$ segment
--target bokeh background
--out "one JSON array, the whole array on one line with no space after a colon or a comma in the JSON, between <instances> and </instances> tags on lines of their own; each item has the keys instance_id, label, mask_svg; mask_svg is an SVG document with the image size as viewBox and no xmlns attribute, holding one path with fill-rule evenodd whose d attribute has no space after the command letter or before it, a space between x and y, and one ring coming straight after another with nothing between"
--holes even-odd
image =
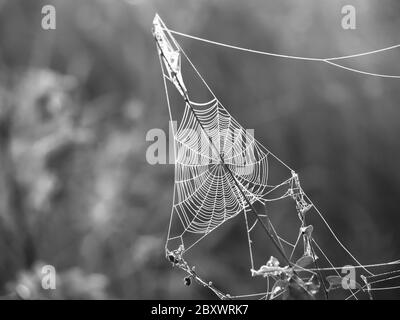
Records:
<instances>
[{"instance_id":1,"label":"bokeh background","mask_svg":"<svg viewBox=\"0 0 400 320\"><path fill-rule=\"evenodd\" d=\"M198 286L184 287L182 273L172 268L165 258L164 247L172 200L173 182L173 165L150 165L146 160L146 151L151 142L146 141L146 134L152 127L167 130L169 121L158 58L151 32L152 19L157 11L171 29L241 46L286 54L320 57L344 55L380 48L399 43L400 3L396 0L373 1L265 0L191 0L187 1L145 0L0 0L0 295L4 298L70 298L179 299L212 297L208 291ZM400 107L400 81L359 75L324 64L259 56L211 46L176 36L224 104L245 128L254 128L257 138L299 172L304 188L340 235L342 240L364 264L400 259L399 211L400 185ZM213 237L196 254L204 263L200 270L220 287L238 293L251 290L238 271L236 262L248 258L244 245L236 236L238 225L232 222L224 232ZM400 49L383 54L347 60L346 65L372 72L400 74ZM57 290L44 291L40 288L41 265L53 264L57 271ZM47 4L55 5L57 12L57 30L46 31L41 28L41 7ZM341 26L341 7L347 4L355 5L357 12L357 30L344 30ZM399 290L382 293L384 298L399 298Z\"/></svg>"}]
</instances>

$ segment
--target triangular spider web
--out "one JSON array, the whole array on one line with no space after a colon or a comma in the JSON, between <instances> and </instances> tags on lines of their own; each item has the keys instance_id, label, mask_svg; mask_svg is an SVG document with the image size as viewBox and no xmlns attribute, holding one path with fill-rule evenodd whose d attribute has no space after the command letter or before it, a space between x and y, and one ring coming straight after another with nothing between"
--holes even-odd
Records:
<instances>
[{"instance_id":1,"label":"triangular spider web","mask_svg":"<svg viewBox=\"0 0 400 320\"><path fill-rule=\"evenodd\" d=\"M355 269L364 271L360 278L365 281L362 288L368 288L368 292L373 291L399 289L398 285L375 288L370 285L400 278L400 270L392 270L400 261L370 265L362 265L340 241L321 213L313 204L301 187L296 173L287 165L261 144L235 120L217 98L204 79L178 43L174 40L175 44L212 96L210 101L202 103L186 100L184 112L178 128L174 134L175 172L174 198L166 246L167 252L178 251L180 257L195 247L203 239L227 221L243 214L245 220L250 257L250 269L254 270L261 265L255 263L253 237L259 221L249 214L251 210L248 203L255 204L264 209L270 204L286 199L294 200L299 219L299 232L294 239L287 239L271 225L273 233L283 251L289 255L291 261L296 261L306 254L313 255L320 263L308 269L312 275L323 272L325 276L333 273L339 276L341 267L336 266L314 237L305 238L301 230L306 227L306 215L312 215L327 231L336 243L336 248L341 250L355 265ZM168 92L167 81L177 86L176 79L171 79L171 73L165 71L160 55L170 117L173 121ZM266 292L233 296L237 298L252 297L265 298L272 297L269 285ZM373 274L370 269L385 266L389 271ZM357 289L350 292L348 299L355 298L363 290ZM229 174L224 168L222 160L233 174ZM186 88L177 88L181 95L185 93ZM209 286L219 297L221 292ZM269 220L266 213L259 216ZM193 275L185 266L184 270Z\"/></svg>"}]
</instances>

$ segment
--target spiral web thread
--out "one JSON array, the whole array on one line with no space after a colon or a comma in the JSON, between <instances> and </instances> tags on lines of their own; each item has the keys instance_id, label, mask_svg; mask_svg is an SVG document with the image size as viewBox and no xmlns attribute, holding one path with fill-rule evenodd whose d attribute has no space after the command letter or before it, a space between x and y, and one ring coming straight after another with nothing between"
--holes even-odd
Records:
<instances>
[{"instance_id":1,"label":"spiral web thread","mask_svg":"<svg viewBox=\"0 0 400 320\"><path fill-rule=\"evenodd\" d=\"M187 105L180 125L175 136L176 146L175 182L176 200L173 206L173 214L177 215L183 226L183 230L181 234L168 239L180 238L186 251L193 247L198 241L228 220L248 209L247 203L230 175L221 164L220 154L238 181L247 198L253 203L258 200L268 200L267 195L278 186L268 184L268 159L270 155L268 151L262 149L252 136L237 123L215 99L207 103L206 109L196 111L197 120ZM192 244L185 243L185 235L188 233L204 235ZM209 147L209 137L213 141L219 154ZM202 129L198 123L197 118L203 125ZM192 106L199 105L191 102Z\"/></svg>"},{"instance_id":2,"label":"spiral web thread","mask_svg":"<svg viewBox=\"0 0 400 320\"><path fill-rule=\"evenodd\" d=\"M296 173L280 159L262 145L233 118L219 100L179 44L175 42L178 49L186 59L214 99L204 103L197 103L190 100L186 101L184 113L177 130L174 135L175 171L174 198L165 251L175 254L173 263L185 271L200 284L209 288L220 298L245 298L250 297L262 299L272 298L273 294L268 285L268 291L234 296L222 293L210 283L203 280L182 257L197 245L200 241L227 221L242 213L245 219L250 257L251 270L255 269L254 263L252 234L258 221L250 222L248 215L251 210L245 200L245 196L251 204L258 202L265 203L290 197L295 201L300 220L300 230L296 242L292 243L279 235L271 223L272 231L282 249L290 254L290 261L294 258L296 250L303 241L304 253L321 257L330 266L325 268L307 268L308 273L315 275L319 272L331 272L340 276L341 267L335 266L314 237L305 238L301 231L305 226L305 213L311 209L322 220L337 243L355 264L354 268L364 270L367 275L362 278L365 282L361 289L351 290L348 299L357 299L357 295L365 290L372 291L400 289L400 286L375 287L371 285L400 278L400 270L393 270L373 274L370 270L382 267L392 267L400 264L400 260L380 264L362 265L342 243L321 213L301 187ZM269 183L270 160L276 162L287 171L287 178L277 183ZM166 72L160 54L160 63L162 68L168 107L171 120L172 116L167 83L170 82L176 86L177 78L172 79L170 72ZM228 174L224 164L230 169L232 175ZM184 90L180 87L178 91L182 94ZM267 219L266 215L259 215Z\"/></svg>"}]
</instances>

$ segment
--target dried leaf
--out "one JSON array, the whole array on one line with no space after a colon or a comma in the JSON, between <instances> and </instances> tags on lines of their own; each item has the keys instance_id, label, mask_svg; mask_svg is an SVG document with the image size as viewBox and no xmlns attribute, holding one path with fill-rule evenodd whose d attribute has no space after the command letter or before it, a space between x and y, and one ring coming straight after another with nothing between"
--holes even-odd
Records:
<instances>
[{"instance_id":1,"label":"dried leaf","mask_svg":"<svg viewBox=\"0 0 400 320\"><path fill-rule=\"evenodd\" d=\"M329 287L327 290L328 291L334 290L340 288L342 288L342 277L338 276L327 276L326 279L330 286Z\"/></svg>"},{"instance_id":2,"label":"dried leaf","mask_svg":"<svg viewBox=\"0 0 400 320\"><path fill-rule=\"evenodd\" d=\"M295 269L296 271L300 271L308 266L314 262L314 261L312 257L313 256L305 255L298 259L295 265Z\"/></svg>"},{"instance_id":3,"label":"dried leaf","mask_svg":"<svg viewBox=\"0 0 400 320\"><path fill-rule=\"evenodd\" d=\"M313 226L311 225L307 225L309 226L303 227L300 229L302 234L308 236L306 237L311 237L313 230Z\"/></svg>"},{"instance_id":4,"label":"dried leaf","mask_svg":"<svg viewBox=\"0 0 400 320\"><path fill-rule=\"evenodd\" d=\"M318 278L314 274L309 280L309 281L305 283L306 287L306 288L310 293L314 295L318 293L320 288L320 282Z\"/></svg>"},{"instance_id":5,"label":"dried leaf","mask_svg":"<svg viewBox=\"0 0 400 320\"><path fill-rule=\"evenodd\" d=\"M270 297L271 301L273 299L279 294L283 291L287 289L288 283L288 281L282 280L277 280L274 285L271 291L271 295Z\"/></svg>"},{"instance_id":6,"label":"dried leaf","mask_svg":"<svg viewBox=\"0 0 400 320\"><path fill-rule=\"evenodd\" d=\"M286 267L279 267L279 261L275 257L271 256L267 263L259 268L258 270L251 269L252 276L261 276L266 277L270 275L278 276L279 275L286 272L288 268Z\"/></svg>"},{"instance_id":7,"label":"dried leaf","mask_svg":"<svg viewBox=\"0 0 400 320\"><path fill-rule=\"evenodd\" d=\"M282 299L285 300L315 300L314 296L311 292L307 290L305 283L299 278L294 276L289 281L287 289L283 295Z\"/></svg>"}]
</instances>

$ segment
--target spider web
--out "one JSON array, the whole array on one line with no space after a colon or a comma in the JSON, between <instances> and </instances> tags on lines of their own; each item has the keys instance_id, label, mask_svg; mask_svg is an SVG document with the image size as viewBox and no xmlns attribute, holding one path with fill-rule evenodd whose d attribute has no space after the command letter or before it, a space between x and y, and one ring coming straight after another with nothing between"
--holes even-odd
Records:
<instances>
[{"instance_id":1,"label":"spider web","mask_svg":"<svg viewBox=\"0 0 400 320\"><path fill-rule=\"evenodd\" d=\"M175 168L175 200L173 206L172 219L177 221L182 226L173 232L170 227L168 241L179 239L184 247L185 251L189 250L203 238L228 220L233 218L242 212L251 210L246 202L245 197L252 203L259 201L265 202L284 198L289 196L288 189L276 199L267 197L285 184L289 185L291 178L279 184L269 184L269 164L270 152L260 145L227 111L215 98L207 103L201 104L190 102L190 106L186 104L184 115L179 127L175 135L176 157ZM233 176L226 170L225 165L229 168ZM210 142L216 147L211 149Z\"/></svg>"},{"instance_id":2,"label":"spider web","mask_svg":"<svg viewBox=\"0 0 400 320\"><path fill-rule=\"evenodd\" d=\"M190 100L185 86L180 84L182 77L180 69L168 70L168 61L165 69L162 55L160 59L171 122L172 118L167 82L172 83L185 100L184 112L178 128L174 134L175 172L174 197L166 245L166 252L174 252L175 256L181 258L207 236L230 219L243 215L245 221L252 273L257 273L254 255L254 234L261 221L251 214L255 205L262 210L258 216L266 221L274 240L291 261L296 261L294 267L303 256L313 257L314 267L302 269L309 276L334 274L340 277L341 267L335 266L331 259L312 234L312 226L306 224L306 215L312 215L320 220L340 250L354 263L357 270L361 269L365 275L360 275L365 284L351 291L347 299L357 299L360 293L375 291L400 289L399 285L375 287L375 284L400 279L400 270L389 269L400 264L400 260L380 264L362 265L342 243L321 213L301 188L298 176L292 169L259 142L234 119L218 99L184 51L169 33L178 51L183 55L212 96L211 101L200 103ZM267 215L266 208L268 203L277 202L286 198L293 199L298 216L299 233L295 239L291 240L278 233ZM274 299L279 297L282 293L275 295L270 286L268 277L267 291L233 296L225 295L199 277L185 260L180 267L201 284L207 287L220 297ZM386 268L387 272L370 272L378 268ZM275 175L274 171L279 171L280 175ZM164 24L162 30L167 30Z\"/></svg>"}]
</instances>

